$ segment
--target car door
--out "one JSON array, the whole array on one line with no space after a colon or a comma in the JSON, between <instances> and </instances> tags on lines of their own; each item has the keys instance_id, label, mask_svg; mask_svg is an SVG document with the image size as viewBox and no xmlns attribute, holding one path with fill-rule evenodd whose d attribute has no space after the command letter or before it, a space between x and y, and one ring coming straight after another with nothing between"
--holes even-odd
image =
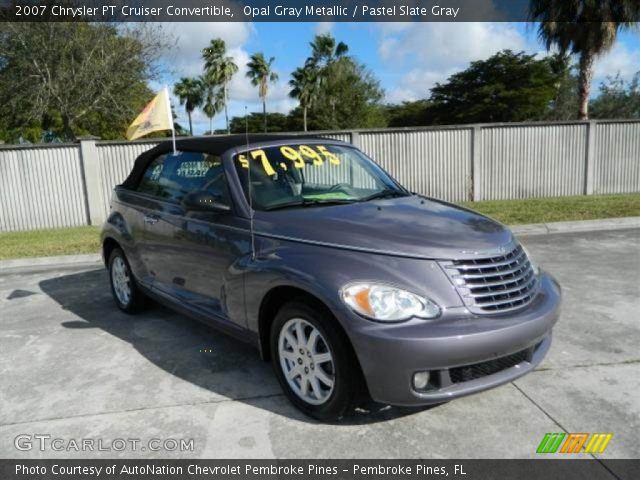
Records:
<instances>
[{"instance_id":1,"label":"car door","mask_svg":"<svg viewBox=\"0 0 640 480\"><path fill-rule=\"evenodd\" d=\"M183 227L183 210L180 204L181 188L175 178L175 173L181 163L180 154L176 155L169 153L159 156L151 162L137 188L137 192L141 198L138 203L143 215L144 230L140 250L140 257L152 280L152 286L155 291L177 298L181 291L180 265L174 260L181 247L176 233Z\"/></svg>"},{"instance_id":2,"label":"car door","mask_svg":"<svg viewBox=\"0 0 640 480\"><path fill-rule=\"evenodd\" d=\"M238 259L250 251L250 239L246 221L235 215L229 193L223 166L218 156L200 152L180 152L176 155L168 154L157 161L163 165L155 174L157 184L152 190L156 205L145 213L145 261L154 278L153 287L156 292L171 297L215 322L229 322L239 327L244 327L244 310L239 296L243 295L242 272L234 266ZM183 204L184 196L202 189L212 194L220 205L228 206L228 210L188 210ZM228 293L230 288L235 294L231 302Z\"/></svg>"},{"instance_id":3,"label":"car door","mask_svg":"<svg viewBox=\"0 0 640 480\"><path fill-rule=\"evenodd\" d=\"M237 216L230 194L224 167L219 156L203 154L196 164L193 160L182 165L181 175L191 177L189 184L189 193L199 190L210 194L220 208L210 209L185 209L183 229L177 234L183 247L181 257L183 263L184 293L190 304L221 321L230 323L238 327L245 327L244 315L243 270L241 264L250 254L250 237L247 220Z\"/></svg>"}]
</instances>

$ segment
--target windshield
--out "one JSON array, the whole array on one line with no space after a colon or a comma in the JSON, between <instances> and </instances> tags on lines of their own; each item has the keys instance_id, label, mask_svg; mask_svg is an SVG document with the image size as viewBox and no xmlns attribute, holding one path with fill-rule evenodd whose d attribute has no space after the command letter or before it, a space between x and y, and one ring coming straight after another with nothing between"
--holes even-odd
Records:
<instances>
[{"instance_id":1,"label":"windshield","mask_svg":"<svg viewBox=\"0 0 640 480\"><path fill-rule=\"evenodd\" d=\"M358 202L378 198L409 195L401 187L373 162L355 148L337 145L306 144L292 144L288 145L250 150L246 153L237 155L233 161L248 199L249 162L251 162L251 191L253 208L257 210L266 210Z\"/></svg>"}]
</instances>

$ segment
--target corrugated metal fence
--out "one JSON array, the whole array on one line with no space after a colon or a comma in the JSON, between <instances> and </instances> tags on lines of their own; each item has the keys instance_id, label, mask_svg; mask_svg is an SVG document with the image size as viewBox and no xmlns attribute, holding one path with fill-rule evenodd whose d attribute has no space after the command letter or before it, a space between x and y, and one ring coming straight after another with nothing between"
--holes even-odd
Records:
<instances>
[{"instance_id":1,"label":"corrugated metal fence","mask_svg":"<svg viewBox=\"0 0 640 480\"><path fill-rule=\"evenodd\" d=\"M35 148L0 148L0 231L22 230L86 225L89 221L84 180L78 145Z\"/></svg>"},{"instance_id":2,"label":"corrugated metal fence","mask_svg":"<svg viewBox=\"0 0 640 480\"><path fill-rule=\"evenodd\" d=\"M584 193L587 130L589 126L582 124L571 125L546 125L516 128L491 127L481 129L480 148L481 153L479 168L475 177L474 188L479 199L501 199L577 195Z\"/></svg>"},{"instance_id":3,"label":"corrugated metal fence","mask_svg":"<svg viewBox=\"0 0 640 480\"><path fill-rule=\"evenodd\" d=\"M326 132L315 132L320 136L351 142L364 151L410 190L449 201L505 199L568 195L640 192L640 121L592 121L588 122L463 125L451 127L384 129ZM109 197L114 186L125 179L137 155L155 145L154 141L134 142L105 142L83 141L77 144L54 146L0 146L0 231L20 230L72 226L101 223L107 214Z\"/></svg>"}]
</instances>

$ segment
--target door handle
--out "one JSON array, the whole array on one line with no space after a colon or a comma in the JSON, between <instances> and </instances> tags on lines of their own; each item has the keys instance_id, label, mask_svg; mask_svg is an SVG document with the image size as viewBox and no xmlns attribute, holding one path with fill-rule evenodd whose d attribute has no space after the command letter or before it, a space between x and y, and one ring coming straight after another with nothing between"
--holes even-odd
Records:
<instances>
[{"instance_id":1,"label":"door handle","mask_svg":"<svg viewBox=\"0 0 640 480\"><path fill-rule=\"evenodd\" d=\"M147 224L152 225L158 222L159 218L158 216L154 215L144 215L144 222Z\"/></svg>"}]
</instances>

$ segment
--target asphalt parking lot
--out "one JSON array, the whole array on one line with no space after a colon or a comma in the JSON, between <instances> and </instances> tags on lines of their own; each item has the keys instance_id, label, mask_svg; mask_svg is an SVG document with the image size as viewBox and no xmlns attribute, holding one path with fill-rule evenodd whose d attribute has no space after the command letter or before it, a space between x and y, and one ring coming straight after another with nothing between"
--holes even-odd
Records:
<instances>
[{"instance_id":1,"label":"asphalt parking lot","mask_svg":"<svg viewBox=\"0 0 640 480\"><path fill-rule=\"evenodd\" d=\"M640 229L520 237L541 265L555 275L564 289L563 310L548 357L536 371L513 383L429 409L409 410L390 408L360 413L339 424L322 425L303 416L286 402L268 364L261 362L255 350L157 305L141 316L131 317L119 312L112 302L105 271L94 267L34 273L0 274L0 458L165 457L244 458L519 458L536 457L535 449L546 432L613 432L613 438L602 458L638 458L640 436ZM63 439L103 439L108 446L113 439L177 439L193 439L193 451L65 451L16 450L13 439L20 435L44 434Z\"/></svg>"}]
</instances>

